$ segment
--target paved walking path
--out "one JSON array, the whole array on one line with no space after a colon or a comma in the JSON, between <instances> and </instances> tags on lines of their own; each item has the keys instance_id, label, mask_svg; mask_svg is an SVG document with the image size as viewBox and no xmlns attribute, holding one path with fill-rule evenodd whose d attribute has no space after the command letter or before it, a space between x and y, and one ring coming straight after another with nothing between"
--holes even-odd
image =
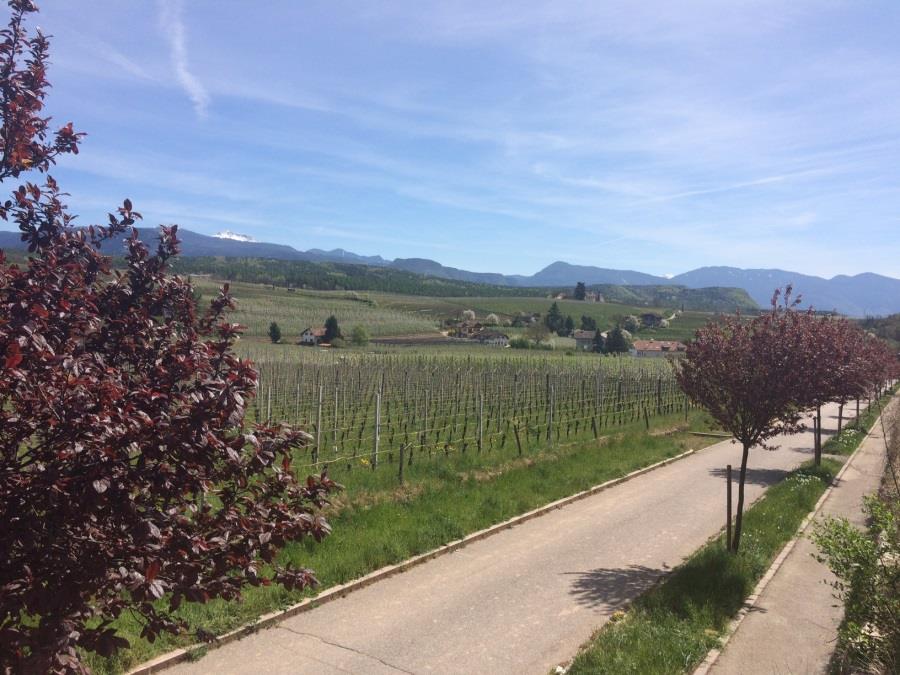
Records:
<instances>
[{"instance_id":1,"label":"paved walking path","mask_svg":"<svg viewBox=\"0 0 900 675\"><path fill-rule=\"evenodd\" d=\"M216 650L196 662L179 665L171 672L233 674L440 673L545 674L556 665L567 661L612 612L650 586L661 575L705 543L724 525L725 464L739 465L740 447L724 441L666 466L399 574ZM752 450L746 495L751 501L812 454L812 433L808 432L780 439L778 451ZM836 407L826 407L824 430L836 427Z\"/></svg>"},{"instance_id":2,"label":"paved walking path","mask_svg":"<svg viewBox=\"0 0 900 675\"><path fill-rule=\"evenodd\" d=\"M775 673L805 674L826 672L843 615L843 608L833 596L829 583L835 579L828 568L813 558L816 548L807 535L812 531L808 528L764 590L754 608L744 619L710 672L719 675L769 675ZM820 515L844 517L860 527L865 521L861 508L863 497L877 491L885 465L885 446L880 427L876 426L860 447L840 481L823 504Z\"/></svg>"}]
</instances>

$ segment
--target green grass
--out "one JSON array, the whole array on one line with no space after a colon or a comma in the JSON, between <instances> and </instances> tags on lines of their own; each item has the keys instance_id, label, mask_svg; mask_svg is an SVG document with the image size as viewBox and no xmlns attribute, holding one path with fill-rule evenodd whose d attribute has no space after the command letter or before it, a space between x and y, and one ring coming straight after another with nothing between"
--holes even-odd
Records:
<instances>
[{"instance_id":1,"label":"green grass","mask_svg":"<svg viewBox=\"0 0 900 675\"><path fill-rule=\"evenodd\" d=\"M692 436L686 430L653 437L635 428L604 440L543 448L491 468L473 452L426 466L417 480L411 480L402 491L390 477L391 472L358 471L359 483L349 484L343 508L330 519L335 532L320 545L309 541L291 544L283 551L282 560L316 570L322 589L358 578L376 569L434 549L470 533L652 463L717 440ZM178 613L193 626L219 635L263 614L296 602L304 596L275 586L246 589L242 603L215 601L205 605L185 604ZM133 648L109 660L90 655L87 659L96 673L119 672L170 649L192 643L192 636L164 637L152 645L139 638L140 626L126 614L119 620L120 631L131 643ZM690 429L705 428L707 422L694 413ZM660 419L655 425L672 424L676 417Z\"/></svg>"},{"instance_id":2,"label":"green grass","mask_svg":"<svg viewBox=\"0 0 900 675\"><path fill-rule=\"evenodd\" d=\"M881 413L884 406L897 389L896 387L883 396L880 401L874 402L861 412L858 420L851 424L846 425L839 434L834 435L823 444L822 450L824 454L849 455L856 449L861 441L870 430ZM845 411L855 415L855 410L846 405Z\"/></svg>"},{"instance_id":3,"label":"green grass","mask_svg":"<svg viewBox=\"0 0 900 675\"><path fill-rule=\"evenodd\" d=\"M803 466L766 492L765 496L745 512L741 551L737 556L727 553L722 536L704 546L661 583L640 597L620 620L606 624L577 655L570 670L571 674L682 673L691 671L718 642L728 624L783 546L793 537L798 527L830 483L841 464L832 460L824 460L821 467Z\"/></svg>"},{"instance_id":4,"label":"green grass","mask_svg":"<svg viewBox=\"0 0 900 675\"><path fill-rule=\"evenodd\" d=\"M258 284L231 283L231 291L236 303L236 310L227 315L229 320L247 326L245 337L267 340L269 323L275 321L280 325L285 345L294 345L301 331L308 327L321 327L330 315L335 315L343 331L348 335L355 325L364 325L372 336L436 333L438 328L434 319L416 313L379 305L360 294L344 291L322 292L298 290L293 291ZM204 304L218 292L222 282L195 276L192 281L196 290L202 293Z\"/></svg>"}]
</instances>

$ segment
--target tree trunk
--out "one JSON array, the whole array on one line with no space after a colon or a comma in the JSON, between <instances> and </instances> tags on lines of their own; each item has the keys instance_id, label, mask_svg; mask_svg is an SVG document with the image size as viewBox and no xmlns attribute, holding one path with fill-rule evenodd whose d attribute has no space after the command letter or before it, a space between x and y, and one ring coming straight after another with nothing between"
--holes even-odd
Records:
<instances>
[{"instance_id":1,"label":"tree trunk","mask_svg":"<svg viewBox=\"0 0 900 675\"><path fill-rule=\"evenodd\" d=\"M820 466L821 464L822 445L821 440L822 421L821 414L821 406L817 406L816 411L816 419L814 438L814 462L815 466Z\"/></svg>"},{"instance_id":2,"label":"tree trunk","mask_svg":"<svg viewBox=\"0 0 900 675\"><path fill-rule=\"evenodd\" d=\"M840 434L842 430L843 413L844 403L842 402L839 406L839 411L838 422L837 433Z\"/></svg>"},{"instance_id":3,"label":"tree trunk","mask_svg":"<svg viewBox=\"0 0 900 675\"><path fill-rule=\"evenodd\" d=\"M745 491L745 481L750 445L744 442L743 447L738 489L738 497L732 545L732 553L738 553L742 530L742 522Z\"/></svg>"}]
</instances>

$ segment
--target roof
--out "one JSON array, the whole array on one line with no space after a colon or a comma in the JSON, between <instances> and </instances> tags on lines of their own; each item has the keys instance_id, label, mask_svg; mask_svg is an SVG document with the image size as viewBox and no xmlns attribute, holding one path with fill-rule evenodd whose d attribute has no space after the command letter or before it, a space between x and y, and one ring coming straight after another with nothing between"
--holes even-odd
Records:
<instances>
[{"instance_id":1,"label":"roof","mask_svg":"<svg viewBox=\"0 0 900 675\"><path fill-rule=\"evenodd\" d=\"M326 332L325 327L321 328L307 328L301 333L304 334L308 332L312 334L313 336L318 337L324 337Z\"/></svg>"},{"instance_id":2,"label":"roof","mask_svg":"<svg viewBox=\"0 0 900 675\"><path fill-rule=\"evenodd\" d=\"M572 335L577 340L594 340L596 336L597 331L593 330L575 330Z\"/></svg>"},{"instance_id":3,"label":"roof","mask_svg":"<svg viewBox=\"0 0 900 675\"><path fill-rule=\"evenodd\" d=\"M633 348L637 351L683 351L687 348L683 343L676 341L637 340L633 342Z\"/></svg>"}]
</instances>

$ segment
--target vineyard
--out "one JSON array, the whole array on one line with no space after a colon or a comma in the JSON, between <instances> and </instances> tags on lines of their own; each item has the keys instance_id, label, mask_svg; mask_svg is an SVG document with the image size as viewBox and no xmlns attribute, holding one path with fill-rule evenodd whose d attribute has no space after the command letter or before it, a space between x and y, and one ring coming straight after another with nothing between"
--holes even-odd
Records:
<instances>
[{"instance_id":1,"label":"vineyard","mask_svg":"<svg viewBox=\"0 0 900 675\"><path fill-rule=\"evenodd\" d=\"M358 293L351 291L314 291L299 289L291 290L258 284L231 283L231 291L236 303L236 309L228 315L231 320L246 326L246 337L266 339L270 322L277 321L287 343L293 343L301 331L308 327L321 326L328 316L334 315L346 335L356 326L363 326L372 337L423 335L436 335L445 319L458 319L464 310L471 309L480 317L493 313L508 324L518 313L537 313L544 315L556 301L563 315L571 315L578 325L583 315L594 319L601 330L610 329L625 316L650 311L672 318L669 327L641 329L635 337L642 339L689 339L697 328L707 322L713 315L702 312L686 312L674 314L675 308L651 308L609 303L597 303L568 300L555 301L545 297L521 298L487 297L483 298L410 296L387 293ZM218 292L224 282L206 277L191 278L195 288L206 301ZM574 342L565 338L553 338L558 348L574 348ZM511 335L522 332L507 326L501 329Z\"/></svg>"},{"instance_id":2,"label":"vineyard","mask_svg":"<svg viewBox=\"0 0 900 675\"><path fill-rule=\"evenodd\" d=\"M262 285L238 283L230 286L236 301L236 309L229 313L229 320L245 325L247 337L266 337L270 321L278 321L285 338L285 342L293 342L306 327L320 327L329 315L336 316L341 326L348 332L355 325L363 325L372 336L436 333L437 325L433 319L402 310L379 306L374 302L352 292L342 293L328 293L297 290L275 289ZM220 290L222 282L194 276L191 283L206 301Z\"/></svg>"},{"instance_id":3,"label":"vineyard","mask_svg":"<svg viewBox=\"0 0 900 675\"><path fill-rule=\"evenodd\" d=\"M521 456L536 448L591 440L624 426L649 428L651 417L688 413L687 403L678 389L668 362L622 358L571 359L511 354L507 356L367 354L291 350L278 357L267 350L253 356L260 373L260 396L254 400L250 413L256 420L297 424L313 435L307 466L297 468L312 470L328 467L333 477L367 468L374 470L391 464L402 482L404 472L422 462L433 462L464 454L489 455L497 459Z\"/></svg>"}]
</instances>

